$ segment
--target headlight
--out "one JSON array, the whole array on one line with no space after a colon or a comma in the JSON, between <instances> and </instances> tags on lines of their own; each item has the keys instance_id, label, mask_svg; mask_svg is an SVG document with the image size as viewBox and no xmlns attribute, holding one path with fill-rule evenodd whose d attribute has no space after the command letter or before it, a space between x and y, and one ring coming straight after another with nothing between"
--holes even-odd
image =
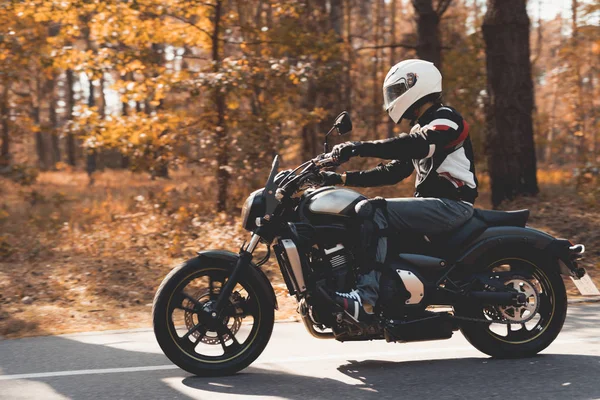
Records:
<instances>
[{"instance_id":1,"label":"headlight","mask_svg":"<svg viewBox=\"0 0 600 400\"><path fill-rule=\"evenodd\" d=\"M257 217L263 217L265 213L265 201L263 195L263 189L260 189L250 194L243 205L241 215L243 228L249 231L253 231L256 227L256 223L255 222Z\"/></svg>"}]
</instances>

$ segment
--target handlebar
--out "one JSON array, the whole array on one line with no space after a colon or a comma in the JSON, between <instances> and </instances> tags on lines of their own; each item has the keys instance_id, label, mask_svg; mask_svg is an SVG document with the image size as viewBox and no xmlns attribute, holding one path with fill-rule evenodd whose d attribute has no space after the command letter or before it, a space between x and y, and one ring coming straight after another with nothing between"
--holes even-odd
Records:
<instances>
[{"instance_id":1,"label":"handlebar","mask_svg":"<svg viewBox=\"0 0 600 400\"><path fill-rule=\"evenodd\" d=\"M315 164L319 167L333 166L337 166L339 164L337 163L336 163L333 157L327 157L319 160L315 160Z\"/></svg>"},{"instance_id":2,"label":"handlebar","mask_svg":"<svg viewBox=\"0 0 600 400\"><path fill-rule=\"evenodd\" d=\"M338 166L339 164L334 157L332 153L324 153L312 160L316 166L320 168L325 167L329 167Z\"/></svg>"},{"instance_id":3,"label":"handlebar","mask_svg":"<svg viewBox=\"0 0 600 400\"><path fill-rule=\"evenodd\" d=\"M324 153L312 160L317 167L335 167L340 165L346 161L340 162L339 158L334 156L333 151L328 153ZM355 147L352 151L352 157L358 156L358 151Z\"/></svg>"},{"instance_id":4,"label":"handlebar","mask_svg":"<svg viewBox=\"0 0 600 400\"><path fill-rule=\"evenodd\" d=\"M280 184L280 188L285 192L294 192L305 182L316 176L319 176L319 170L327 168L336 167L340 165L340 162L334 157L332 152L321 154L313 159L302 164L288 174L289 178L285 178ZM293 174L300 169L303 169L298 175Z\"/></svg>"}]
</instances>

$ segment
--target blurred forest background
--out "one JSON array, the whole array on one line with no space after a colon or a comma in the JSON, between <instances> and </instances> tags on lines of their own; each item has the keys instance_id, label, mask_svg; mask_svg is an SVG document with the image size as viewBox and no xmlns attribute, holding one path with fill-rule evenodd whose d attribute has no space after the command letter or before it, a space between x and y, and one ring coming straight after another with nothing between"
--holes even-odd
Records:
<instances>
[{"instance_id":1,"label":"blurred forest background","mask_svg":"<svg viewBox=\"0 0 600 400\"><path fill-rule=\"evenodd\" d=\"M273 156L280 153L286 168L322 152L322 137L338 113L348 109L355 125L349 140L378 139L401 133L382 109L382 81L389 68L406 57L431 60L443 71L445 103L458 109L469 123L482 187L478 207L532 208L531 225L586 244L589 256L584 263L598 283L600 260L600 180L598 170L600 159L600 1L594 0L74 0L2 0L0 12L0 335L21 335L148 325L153 292L172 264L208 247L235 250L244 234L239 227L238 210L248 193L263 185ZM412 196L412 181L367 192L391 197ZM283 293L277 270L268 267L278 295ZM361 158L350 163L352 170L374 164Z\"/></svg>"}]
</instances>

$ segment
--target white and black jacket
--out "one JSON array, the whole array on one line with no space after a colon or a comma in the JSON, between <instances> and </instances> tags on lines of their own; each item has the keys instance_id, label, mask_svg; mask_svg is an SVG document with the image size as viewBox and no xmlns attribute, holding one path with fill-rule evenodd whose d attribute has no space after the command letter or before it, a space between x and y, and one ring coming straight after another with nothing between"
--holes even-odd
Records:
<instances>
[{"instance_id":1,"label":"white and black jacket","mask_svg":"<svg viewBox=\"0 0 600 400\"><path fill-rule=\"evenodd\" d=\"M478 194L477 190L478 182L476 177L472 145L469 136L469 126L459 113L452 108L438 104L428 109L419 119L409 134L402 134L397 137L383 140L360 142L355 150L360 157L373 157L394 160L386 164L381 164L372 170L346 172L346 186L370 187L395 184L410 176L415 169L417 171L415 197L433 197L460 200L473 204Z\"/></svg>"}]
</instances>

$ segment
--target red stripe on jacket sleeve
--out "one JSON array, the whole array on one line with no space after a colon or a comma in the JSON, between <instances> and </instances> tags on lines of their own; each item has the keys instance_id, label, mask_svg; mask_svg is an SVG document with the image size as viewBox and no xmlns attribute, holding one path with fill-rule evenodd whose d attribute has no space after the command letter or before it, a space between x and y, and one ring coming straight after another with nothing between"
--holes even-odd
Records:
<instances>
[{"instance_id":1,"label":"red stripe on jacket sleeve","mask_svg":"<svg viewBox=\"0 0 600 400\"><path fill-rule=\"evenodd\" d=\"M469 133L469 127L468 123L464 120L463 121L463 130L457 139L456 139L444 147L446 148L450 148L455 146L459 144L466 139Z\"/></svg>"}]
</instances>

